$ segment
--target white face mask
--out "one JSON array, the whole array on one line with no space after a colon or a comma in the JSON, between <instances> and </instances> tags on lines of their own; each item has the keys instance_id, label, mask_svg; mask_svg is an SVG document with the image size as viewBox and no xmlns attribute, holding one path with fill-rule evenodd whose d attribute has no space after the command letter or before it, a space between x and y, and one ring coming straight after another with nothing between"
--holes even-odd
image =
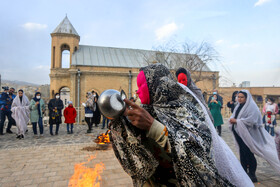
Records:
<instances>
[{"instance_id":1,"label":"white face mask","mask_svg":"<svg viewBox=\"0 0 280 187\"><path fill-rule=\"evenodd\" d=\"M93 96L96 96L96 94L93 94Z\"/></svg>"},{"instance_id":2,"label":"white face mask","mask_svg":"<svg viewBox=\"0 0 280 187\"><path fill-rule=\"evenodd\" d=\"M216 93L218 92L213 92L214 95L218 94Z\"/></svg>"},{"instance_id":3,"label":"white face mask","mask_svg":"<svg viewBox=\"0 0 280 187\"><path fill-rule=\"evenodd\" d=\"M267 103L270 105L273 103L269 101Z\"/></svg>"},{"instance_id":4,"label":"white face mask","mask_svg":"<svg viewBox=\"0 0 280 187\"><path fill-rule=\"evenodd\" d=\"M61 97L58 95L57 94L56 99L59 99Z\"/></svg>"},{"instance_id":5,"label":"white face mask","mask_svg":"<svg viewBox=\"0 0 280 187\"><path fill-rule=\"evenodd\" d=\"M37 99L40 99L40 96L36 96Z\"/></svg>"}]
</instances>

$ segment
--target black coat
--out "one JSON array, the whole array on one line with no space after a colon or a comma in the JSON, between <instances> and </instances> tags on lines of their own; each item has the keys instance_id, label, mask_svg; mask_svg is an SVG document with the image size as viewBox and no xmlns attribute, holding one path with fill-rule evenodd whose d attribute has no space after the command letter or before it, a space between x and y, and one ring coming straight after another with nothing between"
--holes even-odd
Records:
<instances>
[{"instance_id":1,"label":"black coat","mask_svg":"<svg viewBox=\"0 0 280 187\"><path fill-rule=\"evenodd\" d=\"M96 107L96 109L93 113L93 123L97 125L98 124L99 124L101 119L101 115L98 105L97 101L95 101ZM99 95L97 93L96 97L98 101L99 98Z\"/></svg>"},{"instance_id":2,"label":"black coat","mask_svg":"<svg viewBox=\"0 0 280 187\"><path fill-rule=\"evenodd\" d=\"M51 99L48 104L49 114L49 124L61 124L62 122L61 118L62 116L62 109L64 108L63 101L60 99ZM55 113L53 110L54 108L55 110L55 106L57 108L57 112Z\"/></svg>"}]
</instances>

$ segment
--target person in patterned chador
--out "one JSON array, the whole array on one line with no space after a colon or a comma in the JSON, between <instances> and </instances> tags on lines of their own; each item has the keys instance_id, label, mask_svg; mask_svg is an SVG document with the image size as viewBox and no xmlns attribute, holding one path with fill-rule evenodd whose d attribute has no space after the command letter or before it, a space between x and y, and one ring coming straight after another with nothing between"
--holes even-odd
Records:
<instances>
[{"instance_id":1,"label":"person in patterned chador","mask_svg":"<svg viewBox=\"0 0 280 187\"><path fill-rule=\"evenodd\" d=\"M115 154L125 171L131 176L134 186L238 186L254 186L242 168L239 162L227 145L218 135L208 114L206 108L196 96L185 86L176 82L167 68L160 64L154 64L146 67L141 68L137 78L138 91L137 92L142 103L141 107L126 99L123 101L129 106L122 117L112 120L110 125L111 137Z\"/></svg>"}]
</instances>

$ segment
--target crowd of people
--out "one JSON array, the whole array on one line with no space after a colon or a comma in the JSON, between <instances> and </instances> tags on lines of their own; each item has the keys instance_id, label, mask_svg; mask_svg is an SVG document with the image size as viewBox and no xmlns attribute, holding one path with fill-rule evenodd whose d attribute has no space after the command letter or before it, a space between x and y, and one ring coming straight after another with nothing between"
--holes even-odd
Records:
<instances>
[{"instance_id":1,"label":"crowd of people","mask_svg":"<svg viewBox=\"0 0 280 187\"><path fill-rule=\"evenodd\" d=\"M48 108L49 118L49 129L50 135L54 135L53 128L55 124L55 135L58 135L59 131L59 128L62 123L62 116L64 116L67 132L69 134L73 134L74 123L76 122L77 111L73 105L73 102L69 101L67 107L64 106L63 102L60 98L60 94L56 93L54 98L49 101L47 106L41 96L41 92L36 92L33 98L29 102L29 100L22 89L18 90L16 95L14 95L15 89L13 88L3 87L3 91L0 96L0 113L1 117L0 128L0 135L4 135L4 124L7 117L8 121L8 124L6 129L6 133L13 134L11 130L12 125L15 125L17 128L16 137L19 139L24 139L26 131L28 132L27 126L29 122L32 124L33 134L34 132L34 137L42 137L44 133L43 117L44 117L46 111L46 107ZM81 104L85 107L85 120L88 125L87 133L91 133L93 124L97 127L101 119L101 115L97 106L98 95L95 91L87 92L87 97L86 102ZM107 120L107 129L109 120L103 116L103 129L105 128L105 124Z\"/></svg>"},{"instance_id":2,"label":"crowd of people","mask_svg":"<svg viewBox=\"0 0 280 187\"><path fill-rule=\"evenodd\" d=\"M222 137L222 126L224 122L221 112L223 105L223 98L215 88L207 103L201 91L192 80L190 72L184 68L179 68L176 72L176 80L167 68L161 64L157 63L141 68L137 77L137 90L135 96L124 100L127 106L126 110L123 115L116 119L109 120L100 113L97 102L100 96L95 91L87 92L85 102L81 103L85 110L85 120L88 126L87 133L91 133L94 126L98 126L103 116L102 128L109 127L114 153L124 169L132 178L134 186L254 186L253 183L258 181L256 174L257 164L256 155L267 161L276 172L280 174L280 129L276 127L276 116L279 112L278 107L273 98L269 98L263 108L262 113L248 90L235 91L232 95L232 99L227 104L232 114L228 121L229 126L239 151L240 163ZM12 133L11 126L16 123L17 129L17 138L23 139L27 130L27 122L32 122L34 135L37 135L37 123L41 137L44 132L42 120L45 110L45 105L40 92L36 92L30 102L22 90L18 90L17 97L12 93L16 90L5 88L0 98L1 112L0 134L3 135L4 120L8 117L7 133ZM67 133L72 134L77 112L70 100L65 108L58 92L48 103L50 135L53 135L53 125L56 125L55 136L58 134L63 115L66 123Z\"/></svg>"}]
</instances>

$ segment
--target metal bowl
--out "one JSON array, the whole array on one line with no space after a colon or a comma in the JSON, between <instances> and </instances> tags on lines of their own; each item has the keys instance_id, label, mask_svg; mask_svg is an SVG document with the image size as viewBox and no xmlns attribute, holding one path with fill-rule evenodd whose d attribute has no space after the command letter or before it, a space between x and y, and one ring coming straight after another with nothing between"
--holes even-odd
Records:
<instances>
[{"instance_id":1,"label":"metal bowl","mask_svg":"<svg viewBox=\"0 0 280 187\"><path fill-rule=\"evenodd\" d=\"M126 108L125 102L122 100L126 97L124 92L120 93L119 91L112 89L108 89L110 90L104 90L106 91L102 92L98 100L98 106L102 114L109 119L115 119L122 115L124 112Z\"/></svg>"}]
</instances>

